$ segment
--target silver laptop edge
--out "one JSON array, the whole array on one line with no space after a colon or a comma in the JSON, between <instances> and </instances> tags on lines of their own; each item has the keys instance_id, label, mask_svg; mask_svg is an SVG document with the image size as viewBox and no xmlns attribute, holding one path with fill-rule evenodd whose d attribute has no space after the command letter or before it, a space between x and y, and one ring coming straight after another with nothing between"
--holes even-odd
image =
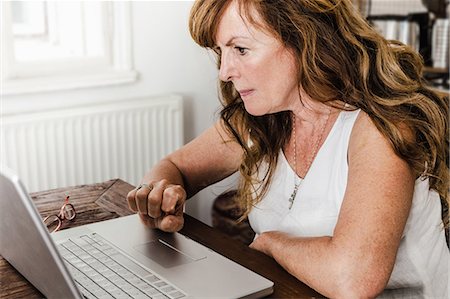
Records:
<instances>
[{"instance_id":1,"label":"silver laptop edge","mask_svg":"<svg viewBox=\"0 0 450 299\"><path fill-rule=\"evenodd\" d=\"M171 234L149 229L140 223L137 214L66 229L50 235L42 221L40 215L17 175L3 167L0 172L0 254L42 293L50 298L83 298L61 256L56 245L73 238L78 238L87 234L96 233L138 266L155 273L186 293L190 297L227 297L257 298L271 294L274 290L272 282L179 233ZM163 249L163 256L156 255Z\"/></svg>"},{"instance_id":2,"label":"silver laptop edge","mask_svg":"<svg viewBox=\"0 0 450 299\"><path fill-rule=\"evenodd\" d=\"M60 255L51 236L42 221L39 213L31 200L20 200L12 201L3 197L8 196L14 197L14 193L19 193L20 198L29 198L29 196L17 175L10 170L2 167L0 175L1 179L0 184L1 195L0 202L0 254L19 272L43 294L52 294L64 296L69 295L74 298L83 298L75 284ZM50 276L53 273L59 273L60 277L46 277L46 273ZM30 254L30 247L33 243L33 255ZM56 279L54 284L48 283L51 279ZM25 234L35 239L23 238ZM45 268L39 268L39 265L45 265Z\"/></svg>"}]
</instances>

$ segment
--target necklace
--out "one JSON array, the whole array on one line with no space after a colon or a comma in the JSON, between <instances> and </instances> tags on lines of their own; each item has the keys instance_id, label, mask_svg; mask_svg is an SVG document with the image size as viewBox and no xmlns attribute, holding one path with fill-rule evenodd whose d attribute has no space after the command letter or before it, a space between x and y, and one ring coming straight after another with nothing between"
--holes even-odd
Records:
<instances>
[{"instance_id":1,"label":"necklace","mask_svg":"<svg viewBox=\"0 0 450 299\"><path fill-rule=\"evenodd\" d=\"M294 173L295 171L294 178L294 189L289 198L289 210L291 209L293 204L296 197L297 192L304 179L297 183L297 152L296 147L297 143L296 132L296 117L294 113L293 114L294 121L293 124L294 146ZM310 156L307 161L306 167L306 171L304 177L305 178L310 168L314 158L317 153L319 145L324 136L325 129L328 123L329 118L331 113L331 108L327 115L325 122L320 131L319 136L315 144Z\"/></svg>"}]
</instances>

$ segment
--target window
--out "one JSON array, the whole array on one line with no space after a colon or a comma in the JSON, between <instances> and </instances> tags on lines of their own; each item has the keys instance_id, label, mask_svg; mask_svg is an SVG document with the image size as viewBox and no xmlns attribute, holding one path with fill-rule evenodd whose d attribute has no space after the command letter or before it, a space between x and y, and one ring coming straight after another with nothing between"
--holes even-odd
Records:
<instances>
[{"instance_id":1,"label":"window","mask_svg":"<svg viewBox=\"0 0 450 299\"><path fill-rule=\"evenodd\" d=\"M75 1L11 1L2 3L2 74L3 94L13 94L86 87L130 82L136 80L137 75L133 69L131 61L130 18L130 4L125 2Z\"/></svg>"}]
</instances>

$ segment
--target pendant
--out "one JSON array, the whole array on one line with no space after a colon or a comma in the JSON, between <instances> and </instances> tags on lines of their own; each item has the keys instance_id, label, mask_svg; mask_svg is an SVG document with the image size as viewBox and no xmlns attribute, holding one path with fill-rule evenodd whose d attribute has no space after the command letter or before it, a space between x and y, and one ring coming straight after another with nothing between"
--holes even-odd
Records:
<instances>
[{"instance_id":1,"label":"pendant","mask_svg":"<svg viewBox=\"0 0 450 299\"><path fill-rule=\"evenodd\" d=\"M300 182L299 184L295 184L294 190L293 191L289 199L289 210L291 209L295 199L298 189L300 185Z\"/></svg>"}]
</instances>

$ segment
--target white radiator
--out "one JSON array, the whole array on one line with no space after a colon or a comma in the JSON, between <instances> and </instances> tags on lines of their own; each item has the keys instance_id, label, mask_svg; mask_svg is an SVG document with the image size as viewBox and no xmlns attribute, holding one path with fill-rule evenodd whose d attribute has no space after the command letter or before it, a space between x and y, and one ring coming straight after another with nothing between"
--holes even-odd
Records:
<instances>
[{"instance_id":1,"label":"white radiator","mask_svg":"<svg viewBox=\"0 0 450 299\"><path fill-rule=\"evenodd\" d=\"M14 170L20 177L30 192L38 191L61 187L99 182L114 178L120 178L132 184L137 184L145 172L165 155L182 146L183 140L183 113L181 97L176 95L159 98L136 99L92 106L66 109L47 112L2 116L1 137L1 163Z\"/></svg>"}]
</instances>

